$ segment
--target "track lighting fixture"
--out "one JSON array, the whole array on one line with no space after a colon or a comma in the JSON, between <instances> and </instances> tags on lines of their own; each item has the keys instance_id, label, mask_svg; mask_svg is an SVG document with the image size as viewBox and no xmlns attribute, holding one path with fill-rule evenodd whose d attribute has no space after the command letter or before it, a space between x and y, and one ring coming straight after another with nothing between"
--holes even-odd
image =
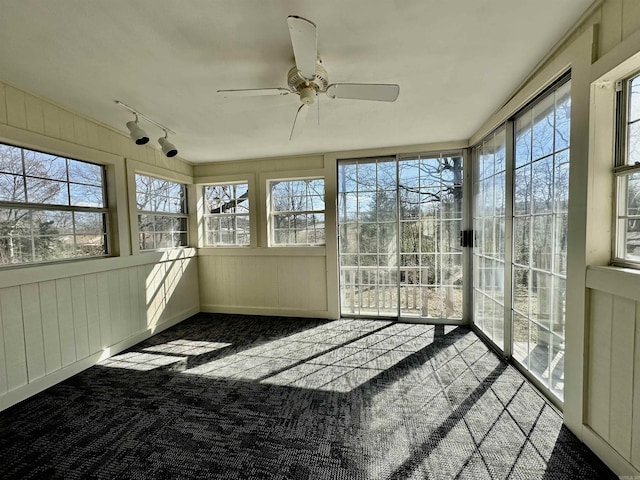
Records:
<instances>
[{"instance_id":1,"label":"track lighting fixture","mask_svg":"<svg viewBox=\"0 0 640 480\"><path fill-rule=\"evenodd\" d=\"M143 145L149 142L149 137L143 129L138 124L139 117L141 117L150 123L161 129L164 133L164 137L159 138L158 142L162 150L163 154L170 158L176 156L178 152L176 147L168 139L168 133L175 134L175 133L167 127L157 122L128 105L116 99L115 103L121 106L130 112L135 115L135 121L129 121L126 125L130 133L130 136L137 145Z\"/></svg>"},{"instance_id":2,"label":"track lighting fixture","mask_svg":"<svg viewBox=\"0 0 640 480\"><path fill-rule=\"evenodd\" d=\"M126 125L130 132L130 136L134 141L138 145L143 145L149 142L149 136L142 129L138 124L138 115L136 115L136 121L129 121Z\"/></svg>"},{"instance_id":3,"label":"track lighting fixture","mask_svg":"<svg viewBox=\"0 0 640 480\"><path fill-rule=\"evenodd\" d=\"M158 139L158 143L160 144L162 151L167 157L174 157L178 152L176 148L173 144L169 142L167 138L168 134L165 130L165 136Z\"/></svg>"}]
</instances>

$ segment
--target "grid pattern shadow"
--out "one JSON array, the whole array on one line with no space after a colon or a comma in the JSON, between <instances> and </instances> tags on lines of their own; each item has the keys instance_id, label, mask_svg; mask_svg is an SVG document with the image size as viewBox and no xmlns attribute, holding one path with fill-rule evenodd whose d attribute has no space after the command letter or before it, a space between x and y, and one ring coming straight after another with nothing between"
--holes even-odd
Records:
<instances>
[{"instance_id":1,"label":"grid pattern shadow","mask_svg":"<svg viewBox=\"0 0 640 480\"><path fill-rule=\"evenodd\" d=\"M29 399L0 413L0 478L116 479L172 478L269 479L293 480L304 479L604 479L617 477L563 425L561 417L517 371L496 356L468 328L345 319L335 321L231 315L200 314Z\"/></svg>"}]
</instances>

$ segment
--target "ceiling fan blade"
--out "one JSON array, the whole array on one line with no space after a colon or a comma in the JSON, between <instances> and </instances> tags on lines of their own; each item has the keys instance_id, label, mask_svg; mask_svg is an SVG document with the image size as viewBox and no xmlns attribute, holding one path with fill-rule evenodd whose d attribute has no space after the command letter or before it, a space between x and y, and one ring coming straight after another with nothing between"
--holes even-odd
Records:
<instances>
[{"instance_id":1,"label":"ceiling fan blade","mask_svg":"<svg viewBox=\"0 0 640 480\"><path fill-rule=\"evenodd\" d=\"M310 108L308 104L302 104L298 109L295 116L289 140L291 140L299 135L303 131Z\"/></svg>"},{"instance_id":2,"label":"ceiling fan blade","mask_svg":"<svg viewBox=\"0 0 640 480\"><path fill-rule=\"evenodd\" d=\"M307 80L311 80L315 77L317 57L317 38L316 25L312 22L304 18L296 16L289 16L287 20L295 59L296 66L302 76Z\"/></svg>"},{"instance_id":3,"label":"ceiling fan blade","mask_svg":"<svg viewBox=\"0 0 640 480\"><path fill-rule=\"evenodd\" d=\"M224 90L217 90L217 93L221 95L226 98L239 97L261 96L282 95L286 95L292 92L285 88L262 88L260 89L246 89Z\"/></svg>"},{"instance_id":4,"label":"ceiling fan blade","mask_svg":"<svg viewBox=\"0 0 640 480\"><path fill-rule=\"evenodd\" d=\"M349 99L367 100L392 102L396 100L399 94L400 85L394 84L370 84L348 83L336 83L328 86L326 92L329 97L334 99L338 98Z\"/></svg>"}]
</instances>

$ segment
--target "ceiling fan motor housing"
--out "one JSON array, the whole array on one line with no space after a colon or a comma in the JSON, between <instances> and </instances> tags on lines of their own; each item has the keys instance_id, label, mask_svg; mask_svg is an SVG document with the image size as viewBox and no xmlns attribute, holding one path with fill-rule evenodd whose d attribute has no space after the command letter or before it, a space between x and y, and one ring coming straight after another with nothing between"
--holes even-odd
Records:
<instances>
[{"instance_id":1,"label":"ceiling fan motor housing","mask_svg":"<svg viewBox=\"0 0 640 480\"><path fill-rule=\"evenodd\" d=\"M308 80L303 77L295 65L289 70L287 77L288 88L293 92L298 92L302 96L302 90L306 88L310 88L318 92L324 92L329 85L328 76L326 71L319 62L316 65L316 70L314 78Z\"/></svg>"}]
</instances>

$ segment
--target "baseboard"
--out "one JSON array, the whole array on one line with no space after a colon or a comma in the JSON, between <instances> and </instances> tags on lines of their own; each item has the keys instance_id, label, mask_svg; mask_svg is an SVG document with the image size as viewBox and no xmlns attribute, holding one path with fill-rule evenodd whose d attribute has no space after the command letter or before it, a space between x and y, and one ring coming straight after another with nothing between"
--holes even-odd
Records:
<instances>
[{"instance_id":1,"label":"baseboard","mask_svg":"<svg viewBox=\"0 0 640 480\"><path fill-rule=\"evenodd\" d=\"M25 385L0 396L0 412L75 375L105 359L117 354L158 333L175 325L199 312L199 307L193 307L171 317L160 324L137 333L119 342L91 355Z\"/></svg>"},{"instance_id":2,"label":"baseboard","mask_svg":"<svg viewBox=\"0 0 640 480\"><path fill-rule=\"evenodd\" d=\"M256 315L294 317L331 319L329 311L325 310L312 310L294 309L270 307L250 307L226 305L215 305L205 304L200 306L200 311L208 313L218 313L237 314Z\"/></svg>"},{"instance_id":3,"label":"baseboard","mask_svg":"<svg viewBox=\"0 0 640 480\"><path fill-rule=\"evenodd\" d=\"M608 443L588 426L583 424L582 433L582 441L604 462L613 470L615 474L621 477L640 478L640 470L636 469L631 463L622 456Z\"/></svg>"}]
</instances>

